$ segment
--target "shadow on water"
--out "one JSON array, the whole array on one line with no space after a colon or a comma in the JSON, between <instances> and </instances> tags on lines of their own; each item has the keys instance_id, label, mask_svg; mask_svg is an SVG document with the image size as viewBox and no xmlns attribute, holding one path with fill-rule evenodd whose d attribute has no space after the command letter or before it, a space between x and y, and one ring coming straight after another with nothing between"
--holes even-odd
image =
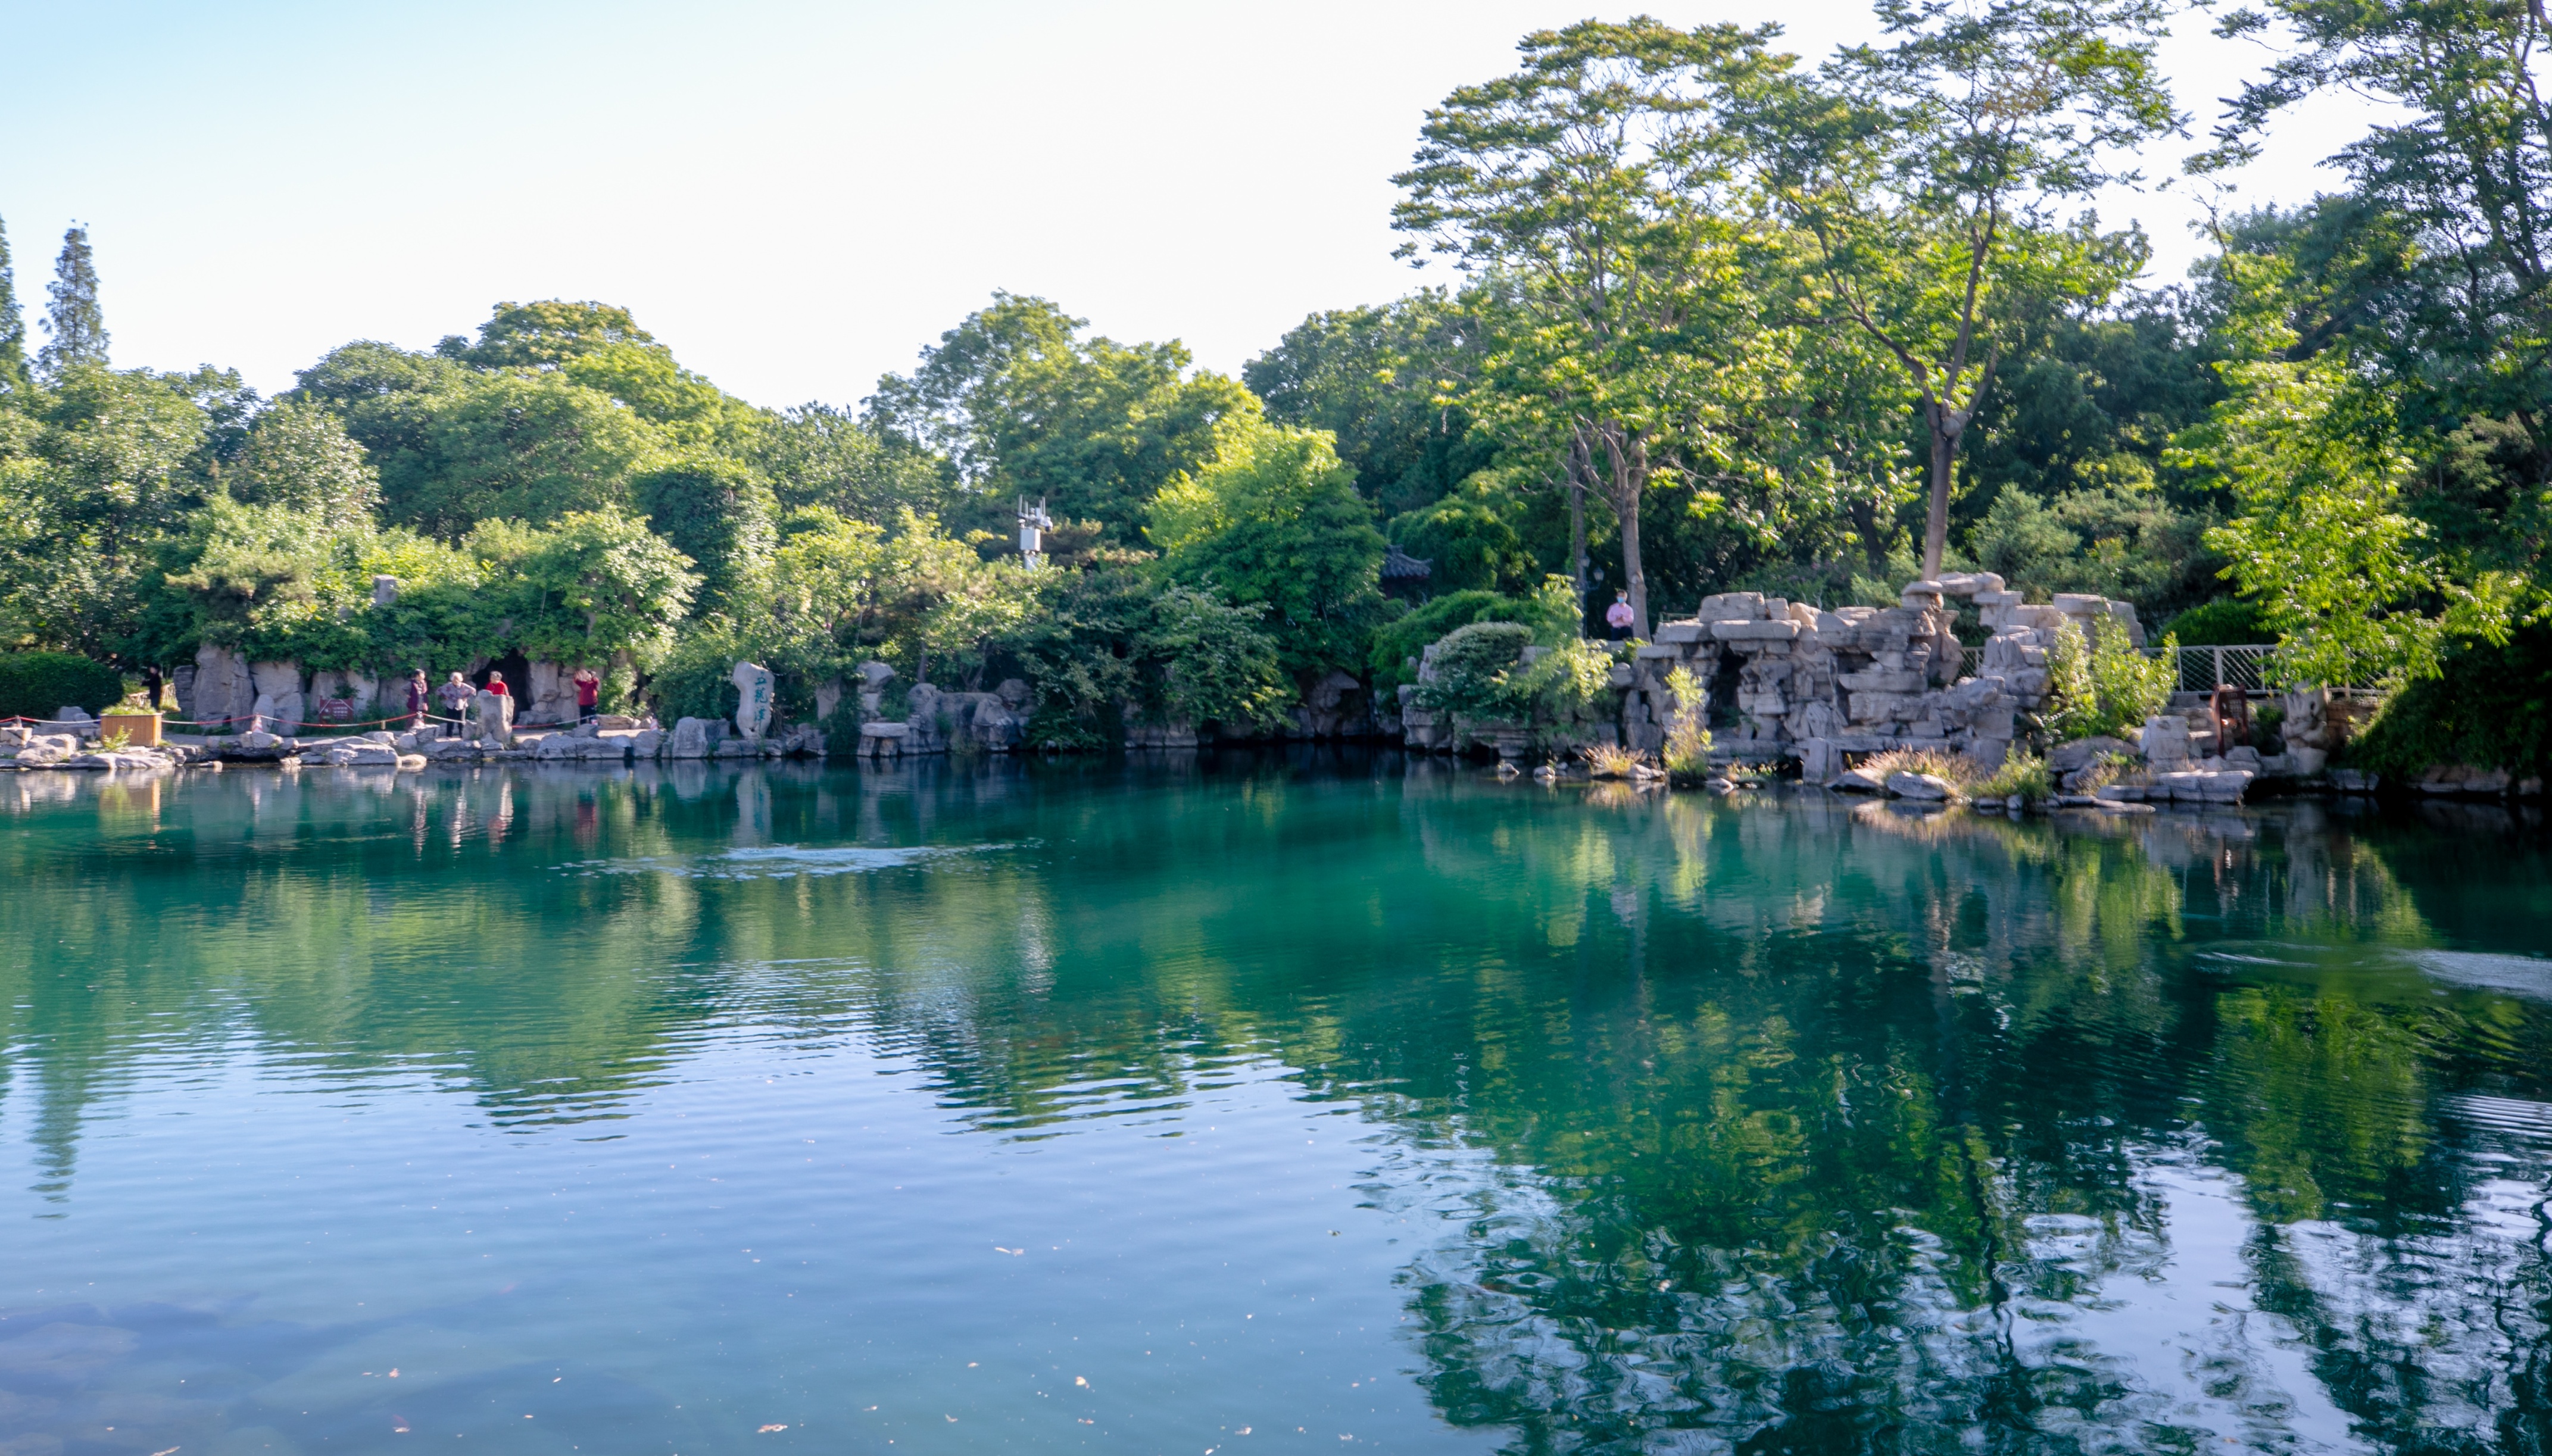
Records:
<instances>
[{"instance_id":1,"label":"shadow on water","mask_svg":"<svg viewBox=\"0 0 2552 1456\"><path fill-rule=\"evenodd\" d=\"M611 774L233 775L138 786L33 775L0 783L0 942L36 949L0 969L0 1104L35 1149L37 1215L76 1207L81 1126L175 1066L203 1066L242 1048L355 1098L457 1098L493 1136L605 1136L691 1060L737 1043L897 1059L960 1125L1001 1141L1068 1137L1095 1117L1163 1117L1261 1066L1382 1134L1366 1201L1435 1220L1397 1275L1424 1390L1441 1419L1521 1451L2331 1449L2537 1452L2552 1446L2552 1279L2545 1248L2552 1129L2552 859L2541 825L2492 808L2383 812L2297 801L2232 813L2040 819L1929 815L1792 790L1727 799L1495 782L1464 769L1349 749L1093 763L922 763L864 772L689 764ZM210 1323L202 1310L24 1310L0 1318L0 1438L67 1420L100 1370L137 1363L247 1371L259 1346L362 1335ZM604 1380L578 1396L632 1431L671 1413ZM215 1421L239 1373L160 1424Z\"/></svg>"}]
</instances>

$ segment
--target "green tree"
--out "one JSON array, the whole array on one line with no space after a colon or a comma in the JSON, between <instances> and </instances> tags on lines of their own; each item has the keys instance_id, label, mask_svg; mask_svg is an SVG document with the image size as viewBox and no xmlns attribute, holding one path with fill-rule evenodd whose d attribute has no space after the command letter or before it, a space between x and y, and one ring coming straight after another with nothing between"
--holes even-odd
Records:
<instances>
[{"instance_id":1,"label":"green tree","mask_svg":"<svg viewBox=\"0 0 2552 1456\"><path fill-rule=\"evenodd\" d=\"M1366 634L1380 614L1379 570L1385 543L1328 433L1273 425L1244 417L1222 426L1213 458L1191 473L1176 477L1152 500L1148 536L1162 551L1162 567L1175 580L1216 592L1236 606L1264 605L1278 631L1287 669L1299 675L1362 662Z\"/></svg>"},{"instance_id":2,"label":"green tree","mask_svg":"<svg viewBox=\"0 0 2552 1456\"><path fill-rule=\"evenodd\" d=\"M926 514L944 514L959 503L945 462L910 444L888 441L844 409L811 402L769 419L750 447L751 456L770 479L784 508L821 506L882 527L903 507Z\"/></svg>"},{"instance_id":3,"label":"green tree","mask_svg":"<svg viewBox=\"0 0 2552 1456\"><path fill-rule=\"evenodd\" d=\"M15 458L0 465L0 517L8 549L0 560L0 596L17 631L38 644L101 658L116 656L137 618L146 575L157 567L159 542L184 529L186 516L203 502L203 486L191 467L208 431L204 411L165 376L79 364L66 367L37 399L38 408L16 432Z\"/></svg>"},{"instance_id":4,"label":"green tree","mask_svg":"<svg viewBox=\"0 0 2552 1456\"><path fill-rule=\"evenodd\" d=\"M638 327L627 308L590 301L548 300L529 303L499 302L474 344L465 344L456 337L447 339L437 352L483 369L545 369L562 367L592 353L625 344L647 346L655 344L654 337Z\"/></svg>"},{"instance_id":5,"label":"green tree","mask_svg":"<svg viewBox=\"0 0 2552 1456\"><path fill-rule=\"evenodd\" d=\"M1429 113L1415 166L1394 179L1407 193L1394 210L1394 226L1414 235L1403 256L1427 246L1489 279L1483 291L1493 339L1480 367L1488 386L1468 396L1508 433L1564 454L1613 509L1639 634L1648 630L1648 589L1641 543L1641 504L1651 483L1676 471L1708 480L1741 464L1731 447L1771 360L1782 354L1757 326L1756 257L1765 241L1749 226L1734 191L1736 149L1720 119L1782 64L1764 51L1765 33L1709 25L1686 33L1644 18L1621 26L1589 22L1525 38L1521 72L1454 92Z\"/></svg>"},{"instance_id":6,"label":"green tree","mask_svg":"<svg viewBox=\"0 0 2552 1456\"><path fill-rule=\"evenodd\" d=\"M517 643L530 655L565 662L599 664L623 653L644 669L673 647L676 626L686 614L697 582L687 560L630 514L610 507L568 513L547 529L505 520L484 521L471 533L467 546L499 582Z\"/></svg>"},{"instance_id":7,"label":"green tree","mask_svg":"<svg viewBox=\"0 0 2552 1456\"><path fill-rule=\"evenodd\" d=\"M1103 742L1121 730L1124 720L1221 725L1249 732L1274 725L1295 696L1275 640L1262 626L1264 605L1234 606L1211 592L1161 582L1148 572L1105 565L1086 572L1037 572L1038 610L1024 619L1002 645L1035 685L1040 701L1038 741Z\"/></svg>"},{"instance_id":8,"label":"green tree","mask_svg":"<svg viewBox=\"0 0 2552 1456\"><path fill-rule=\"evenodd\" d=\"M338 417L312 404L286 401L260 414L249 433L236 469L225 478L233 496L247 503L275 505L310 513L331 529L369 527L379 496L379 481L362 447L351 441Z\"/></svg>"},{"instance_id":9,"label":"green tree","mask_svg":"<svg viewBox=\"0 0 2552 1456\"><path fill-rule=\"evenodd\" d=\"M50 302L46 324L49 340L38 356L38 369L49 378L56 378L78 365L102 367L108 363L108 339L98 295L99 283L85 227L75 225L66 230L53 280L48 288Z\"/></svg>"},{"instance_id":10,"label":"green tree","mask_svg":"<svg viewBox=\"0 0 2552 1456\"><path fill-rule=\"evenodd\" d=\"M1041 298L996 293L992 304L943 335L909 376L887 375L866 403L868 424L892 441L941 452L953 463L966 489L1006 512L1013 496L1044 497L1056 515L1098 520L1123 540L1133 540L1153 492L1212 454L1218 421L1258 412L1257 401L1237 381L1208 371L1189 375L1190 354L1180 343L1122 345L1104 337L1079 337L1086 324Z\"/></svg>"},{"instance_id":11,"label":"green tree","mask_svg":"<svg viewBox=\"0 0 2552 1456\"><path fill-rule=\"evenodd\" d=\"M380 473L385 516L452 540L483 520L507 516L540 524L576 511L625 505L633 475L657 459L665 443L653 426L609 397L555 372L462 374L439 388L397 391L381 402L398 425L386 450L370 447Z\"/></svg>"},{"instance_id":12,"label":"green tree","mask_svg":"<svg viewBox=\"0 0 2552 1456\"><path fill-rule=\"evenodd\" d=\"M2286 681L2357 686L2433 674L2443 634L2452 629L2501 642L2512 603L2509 582L2491 574L2470 586L2454 584L2420 549L2425 528L2398 510L2400 482L2409 469L2391 395L2364 387L2335 353L2295 362L2286 357L2296 339L2285 316L2290 266L2285 258L2228 258L2242 303L2232 322L2237 355L2220 365L2230 391L2205 424L2182 433L2174 451L2175 465L2217 481L2236 503L2235 519L2208 534L2208 545L2230 562L2225 572L2260 608L2263 622L2282 639L2272 669Z\"/></svg>"},{"instance_id":13,"label":"green tree","mask_svg":"<svg viewBox=\"0 0 2552 1456\"><path fill-rule=\"evenodd\" d=\"M1342 461L1355 470L1358 488L1387 515L1419 509L1444 496L1469 474L1491 464L1496 443L1473 430L1468 410L1445 399L1456 380L1477 367L1476 320L1463 302L1431 288L1383 306L1317 312L1244 366L1241 377L1275 423L1330 431Z\"/></svg>"},{"instance_id":14,"label":"green tree","mask_svg":"<svg viewBox=\"0 0 2552 1456\"><path fill-rule=\"evenodd\" d=\"M2141 268L2146 251L2138 232L2102 233L2089 213L2062 223L2055 209L2114 181L2134 179L2117 159L2180 126L2153 60L2169 10L2160 0L1995 0L1976 6L1938 0L1880 0L1876 10L1894 44L1849 48L1818 76L1772 88L1749 118L1765 194L1805 241L1806 310L1825 324L1861 333L1895 361L1916 395L1927 441L1930 483L1922 571L1937 574L1947 545L1953 472L1963 435L2025 324L2102 303Z\"/></svg>"},{"instance_id":15,"label":"green tree","mask_svg":"<svg viewBox=\"0 0 2552 1456\"><path fill-rule=\"evenodd\" d=\"M0 392L12 396L23 394L30 384L25 347L26 329L23 311L16 295L14 273L4 225L0 225Z\"/></svg>"},{"instance_id":16,"label":"green tree","mask_svg":"<svg viewBox=\"0 0 2552 1456\"><path fill-rule=\"evenodd\" d=\"M702 450L691 450L640 470L630 479L629 494L633 509L645 516L651 529L692 562L700 577L696 602L702 610L737 613L767 589L765 575L774 542L776 505L769 485L749 464Z\"/></svg>"}]
</instances>

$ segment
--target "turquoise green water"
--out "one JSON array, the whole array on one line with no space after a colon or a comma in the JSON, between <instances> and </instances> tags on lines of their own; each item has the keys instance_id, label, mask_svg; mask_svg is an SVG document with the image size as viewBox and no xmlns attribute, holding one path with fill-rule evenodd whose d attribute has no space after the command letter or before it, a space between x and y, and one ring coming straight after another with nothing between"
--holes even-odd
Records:
<instances>
[{"instance_id":1,"label":"turquoise green water","mask_svg":"<svg viewBox=\"0 0 2552 1456\"><path fill-rule=\"evenodd\" d=\"M53 774L0 782L0 1453L821 1452L2543 1450L2551 1407L2552 863L2542 831L2489 810L2350 817L2317 805L2068 824L1908 817L1798 793L1716 800L1516 785L1400 759L1211 759L1145 770L1082 765L385 776L239 772L133 786Z\"/></svg>"}]
</instances>

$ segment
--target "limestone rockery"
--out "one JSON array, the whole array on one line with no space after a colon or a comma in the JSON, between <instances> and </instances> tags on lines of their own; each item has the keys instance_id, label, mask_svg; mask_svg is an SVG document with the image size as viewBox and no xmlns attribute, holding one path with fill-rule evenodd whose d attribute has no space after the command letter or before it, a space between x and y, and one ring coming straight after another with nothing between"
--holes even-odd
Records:
<instances>
[{"instance_id":1,"label":"limestone rockery","mask_svg":"<svg viewBox=\"0 0 2552 1456\"><path fill-rule=\"evenodd\" d=\"M1897 607L1819 608L1754 592L1706 597L1693 617L1662 623L1633 663L1615 668L1615 681L1625 690L1622 733L1630 747L1658 749L1673 708L1665 677L1675 667L1688 667L1711 701L1714 720L1734 723L1717 734L1722 747L1750 759L1796 758L1809 781L1823 781L1842 770L1841 756L1910 746L1951 747L1989 769L2002 763L2018 730L2016 717L2043 707L2049 690L2048 654L2059 628L2070 620L2088 637L2114 627L2141 649L2146 636L2132 604L2093 595L2058 594L2050 604L2029 604L1993 572L1951 574L1906 585ZM1971 600L1991 635L1971 673L1953 627L1953 600Z\"/></svg>"}]
</instances>

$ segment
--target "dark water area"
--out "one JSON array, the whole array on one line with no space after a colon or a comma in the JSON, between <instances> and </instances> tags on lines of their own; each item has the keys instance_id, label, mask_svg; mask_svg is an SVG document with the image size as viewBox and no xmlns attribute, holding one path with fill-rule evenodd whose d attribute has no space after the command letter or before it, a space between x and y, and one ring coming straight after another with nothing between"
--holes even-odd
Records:
<instances>
[{"instance_id":1,"label":"dark water area","mask_svg":"<svg viewBox=\"0 0 2552 1456\"><path fill-rule=\"evenodd\" d=\"M1391 755L1304 754L1153 762L383 774L241 772L127 783L46 774L0 779L0 1456L358 1452L1162 1452L2546 1451L2552 1417L2552 838L2495 808L2283 805L2130 818L1916 816L1795 789L1716 798L1514 783Z\"/></svg>"}]
</instances>

